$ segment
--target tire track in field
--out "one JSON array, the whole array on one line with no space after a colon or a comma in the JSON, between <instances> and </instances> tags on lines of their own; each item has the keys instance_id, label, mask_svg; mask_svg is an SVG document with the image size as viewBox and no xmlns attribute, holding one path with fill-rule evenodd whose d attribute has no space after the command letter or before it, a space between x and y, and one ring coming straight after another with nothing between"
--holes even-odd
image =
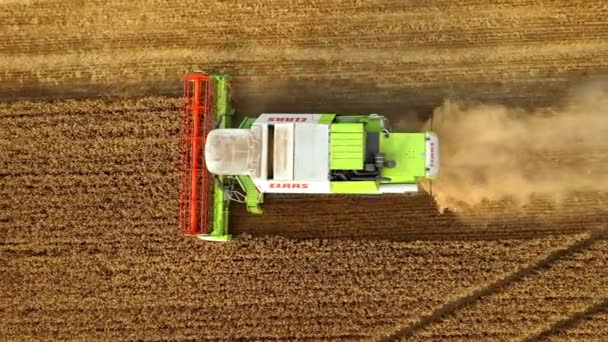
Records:
<instances>
[{"instance_id":1,"label":"tire track in field","mask_svg":"<svg viewBox=\"0 0 608 342\"><path fill-rule=\"evenodd\" d=\"M412 324L399 328L394 332L387 336L381 338L380 341L396 341L413 336L417 332L441 320L442 318L452 314L458 310L469 305L476 302L481 298L501 291L511 284L521 279L553 264L559 260L567 256L583 250L589 247L596 241L606 238L608 230L590 232L588 237L573 244L565 248L556 250L538 261L523 268L513 273L479 289L466 296L450 302L434 310L431 314L421 316L420 320Z\"/></svg>"},{"instance_id":2,"label":"tire track in field","mask_svg":"<svg viewBox=\"0 0 608 342\"><path fill-rule=\"evenodd\" d=\"M573 341L604 342L608 333L608 306L603 306L602 308L585 316L574 322L560 329L556 329L552 334L545 336L543 340L552 342Z\"/></svg>"},{"instance_id":3,"label":"tire track in field","mask_svg":"<svg viewBox=\"0 0 608 342\"><path fill-rule=\"evenodd\" d=\"M604 299L588 307L584 310L574 314L564 319L558 321L554 323L549 327L541 332L533 336L528 337L523 341L529 342L538 341L542 341L551 336L562 330L566 330L572 327L582 320L597 313L604 311L608 309L608 299Z\"/></svg>"}]
</instances>

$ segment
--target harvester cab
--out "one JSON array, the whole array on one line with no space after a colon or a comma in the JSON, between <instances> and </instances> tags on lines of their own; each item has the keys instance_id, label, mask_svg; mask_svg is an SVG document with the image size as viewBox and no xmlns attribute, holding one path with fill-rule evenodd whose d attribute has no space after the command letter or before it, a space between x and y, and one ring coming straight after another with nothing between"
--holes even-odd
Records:
<instances>
[{"instance_id":1,"label":"harvester cab","mask_svg":"<svg viewBox=\"0 0 608 342\"><path fill-rule=\"evenodd\" d=\"M392 132L386 118L378 114L360 115L337 115L332 113L302 114L265 113L256 118L243 118L238 127L232 127L233 111L230 104L229 79L227 75L188 74L185 81L181 152L182 179L180 199L180 225L183 233L207 240L224 241L232 239L228 232L228 209L230 201L243 202L251 214L261 214L264 193L345 194L414 193L419 191L418 183L419 179L432 179L437 176L439 168L438 138L434 132L410 133Z\"/></svg>"}]
</instances>

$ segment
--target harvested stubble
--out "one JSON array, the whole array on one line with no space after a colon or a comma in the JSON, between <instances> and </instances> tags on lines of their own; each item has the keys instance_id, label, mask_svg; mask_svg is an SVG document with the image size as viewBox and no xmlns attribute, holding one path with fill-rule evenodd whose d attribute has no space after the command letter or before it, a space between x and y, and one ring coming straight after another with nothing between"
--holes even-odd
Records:
<instances>
[{"instance_id":1,"label":"harvested stubble","mask_svg":"<svg viewBox=\"0 0 608 342\"><path fill-rule=\"evenodd\" d=\"M180 75L194 69L224 69L236 78L238 95L255 112L271 107L278 111L302 110L298 104L306 103L314 111L333 110L403 114L404 109L428 109L448 97L519 103L545 103L560 97L573 81L608 70L606 56L608 27L603 20L608 14L603 0L574 1L500 0L486 3L474 0L456 1L432 0L422 2L376 1L361 3L334 0L294 1L287 6L280 0L249 0L236 3L158 0L152 3L126 0L113 0L104 2L56 1L11 1L1 4L0 55L0 96L6 98L122 95L126 93L138 95L180 93ZM302 99L294 103L292 95Z\"/></svg>"}]
</instances>

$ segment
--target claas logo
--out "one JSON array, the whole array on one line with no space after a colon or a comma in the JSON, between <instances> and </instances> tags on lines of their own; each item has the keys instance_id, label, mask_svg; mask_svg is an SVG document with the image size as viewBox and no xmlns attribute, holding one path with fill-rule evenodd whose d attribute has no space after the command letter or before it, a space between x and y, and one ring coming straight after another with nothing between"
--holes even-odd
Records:
<instances>
[{"instance_id":1,"label":"claas logo","mask_svg":"<svg viewBox=\"0 0 608 342\"><path fill-rule=\"evenodd\" d=\"M303 117L272 117L268 118L269 123L270 122L306 122L307 120L307 118Z\"/></svg>"},{"instance_id":2,"label":"claas logo","mask_svg":"<svg viewBox=\"0 0 608 342\"><path fill-rule=\"evenodd\" d=\"M430 145L430 158L429 162L430 166L434 166L435 162L435 145L436 144L432 143Z\"/></svg>"},{"instance_id":3,"label":"claas logo","mask_svg":"<svg viewBox=\"0 0 608 342\"><path fill-rule=\"evenodd\" d=\"M271 188L275 188L275 189L279 188L284 189L307 189L310 185L306 183L270 183L269 186Z\"/></svg>"}]
</instances>

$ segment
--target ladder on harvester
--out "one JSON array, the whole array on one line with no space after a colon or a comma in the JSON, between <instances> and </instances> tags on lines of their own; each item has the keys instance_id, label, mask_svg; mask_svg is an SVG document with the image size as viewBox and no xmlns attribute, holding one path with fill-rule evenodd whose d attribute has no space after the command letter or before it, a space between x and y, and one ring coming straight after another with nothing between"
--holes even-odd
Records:
<instances>
[{"instance_id":1,"label":"ladder on harvester","mask_svg":"<svg viewBox=\"0 0 608 342\"><path fill-rule=\"evenodd\" d=\"M195 73L186 75L184 87L184 107L182 115L182 131L180 151L181 185L179 204L179 223L182 235L194 235L202 239L220 241L230 240L232 236L228 232L228 209L229 201L222 185L227 179L223 176L213 177L207 170L203 153L206 136L213 128L230 128L232 112L230 104L228 81L228 75L209 75Z\"/></svg>"}]
</instances>

